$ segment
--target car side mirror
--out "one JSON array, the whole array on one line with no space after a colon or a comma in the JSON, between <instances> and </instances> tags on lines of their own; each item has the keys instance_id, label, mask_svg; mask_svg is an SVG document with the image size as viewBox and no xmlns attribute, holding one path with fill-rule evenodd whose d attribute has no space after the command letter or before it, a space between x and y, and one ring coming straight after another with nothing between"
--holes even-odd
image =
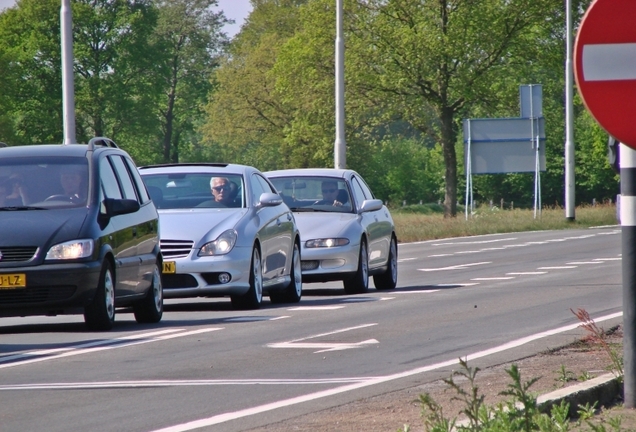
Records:
<instances>
[{"instance_id":1,"label":"car side mirror","mask_svg":"<svg viewBox=\"0 0 636 432\"><path fill-rule=\"evenodd\" d=\"M360 211L361 213L380 210L382 208L383 204L382 200L376 199L373 199L369 200L364 200L361 206Z\"/></svg>"},{"instance_id":2,"label":"car side mirror","mask_svg":"<svg viewBox=\"0 0 636 432\"><path fill-rule=\"evenodd\" d=\"M109 217L120 215L133 213L139 210L140 208L139 202L137 200L127 199L121 199L105 198L103 203L105 210L105 215Z\"/></svg>"},{"instance_id":3,"label":"car side mirror","mask_svg":"<svg viewBox=\"0 0 636 432\"><path fill-rule=\"evenodd\" d=\"M262 193L259 198L259 206L264 207L272 207L280 205L283 201L282 197L280 197L280 195L272 193Z\"/></svg>"}]
</instances>

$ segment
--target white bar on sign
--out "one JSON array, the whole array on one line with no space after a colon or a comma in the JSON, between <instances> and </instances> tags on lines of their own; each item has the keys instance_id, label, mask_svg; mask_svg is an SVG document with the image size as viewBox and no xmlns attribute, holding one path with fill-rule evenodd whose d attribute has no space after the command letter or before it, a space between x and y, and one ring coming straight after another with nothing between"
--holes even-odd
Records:
<instances>
[{"instance_id":1,"label":"white bar on sign","mask_svg":"<svg viewBox=\"0 0 636 432\"><path fill-rule=\"evenodd\" d=\"M636 43L621 43L617 44L604 44L584 45L582 52L582 59L583 77L585 81L603 81L626 80L632 80L636 79Z\"/></svg>"}]
</instances>

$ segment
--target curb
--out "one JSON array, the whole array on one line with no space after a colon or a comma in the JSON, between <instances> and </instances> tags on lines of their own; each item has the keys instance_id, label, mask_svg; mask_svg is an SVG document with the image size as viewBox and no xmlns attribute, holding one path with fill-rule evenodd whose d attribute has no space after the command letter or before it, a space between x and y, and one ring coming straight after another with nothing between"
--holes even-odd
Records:
<instances>
[{"instance_id":1,"label":"curb","mask_svg":"<svg viewBox=\"0 0 636 432\"><path fill-rule=\"evenodd\" d=\"M569 403L569 416L573 418L578 418L578 407L586 405L591 406L596 402L596 408L605 407L609 406L615 403L616 399L622 396L623 386L622 377L618 377L612 373L608 373L587 381L542 395L537 398L537 403L541 411L548 413L554 405L558 405L563 401Z\"/></svg>"},{"instance_id":2,"label":"curb","mask_svg":"<svg viewBox=\"0 0 636 432\"><path fill-rule=\"evenodd\" d=\"M608 373L587 381L560 389L538 396L536 400L538 408L541 412L549 413L552 407L560 404L564 401L569 404L569 410L568 415L572 418L578 418L578 408L587 404L591 406L596 403L596 408L607 407L615 404L616 399L622 396L623 392L623 383L622 376L618 377L612 373ZM456 423L452 431L457 431L458 427L466 426L470 425L467 418ZM517 408L522 409L523 405Z\"/></svg>"}]
</instances>

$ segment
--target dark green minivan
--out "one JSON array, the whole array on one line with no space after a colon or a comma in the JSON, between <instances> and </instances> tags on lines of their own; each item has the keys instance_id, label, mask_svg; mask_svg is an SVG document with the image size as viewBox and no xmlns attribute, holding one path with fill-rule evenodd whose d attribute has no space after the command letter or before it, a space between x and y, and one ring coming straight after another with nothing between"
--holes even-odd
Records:
<instances>
[{"instance_id":1,"label":"dark green minivan","mask_svg":"<svg viewBox=\"0 0 636 432\"><path fill-rule=\"evenodd\" d=\"M112 328L117 307L132 307L138 323L152 323L160 321L163 313L163 291L161 283L161 257L158 238L158 213L130 156L108 138L96 137L87 144L11 146L0 148L0 316L83 314L89 329L108 330Z\"/></svg>"}]
</instances>

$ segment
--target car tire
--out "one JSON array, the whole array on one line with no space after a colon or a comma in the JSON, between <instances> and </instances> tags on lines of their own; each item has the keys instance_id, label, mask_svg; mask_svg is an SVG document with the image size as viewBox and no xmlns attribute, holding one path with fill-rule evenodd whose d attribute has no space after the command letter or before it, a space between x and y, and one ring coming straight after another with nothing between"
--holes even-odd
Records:
<instances>
[{"instance_id":1,"label":"car tire","mask_svg":"<svg viewBox=\"0 0 636 432\"><path fill-rule=\"evenodd\" d=\"M237 309L257 309L261 306L263 294L263 280L261 256L258 247L254 247L253 250L250 268L249 289L244 295L238 296L231 296L232 306Z\"/></svg>"},{"instance_id":2,"label":"car tire","mask_svg":"<svg viewBox=\"0 0 636 432\"><path fill-rule=\"evenodd\" d=\"M387 264L387 268L385 272L374 276L374 284L377 290L391 290L396 288L398 272L397 267L397 240L392 235Z\"/></svg>"},{"instance_id":3,"label":"car tire","mask_svg":"<svg viewBox=\"0 0 636 432\"><path fill-rule=\"evenodd\" d=\"M112 329L115 317L115 278L113 274L112 266L109 261L105 261L103 265L95 295L91 303L85 307L84 314L85 322L89 329L101 331Z\"/></svg>"},{"instance_id":4,"label":"car tire","mask_svg":"<svg viewBox=\"0 0 636 432\"><path fill-rule=\"evenodd\" d=\"M358 268L355 275L351 278L343 281L344 285L345 294L356 294L368 292L369 271L367 246L366 241L362 238L360 245Z\"/></svg>"},{"instance_id":5,"label":"car tire","mask_svg":"<svg viewBox=\"0 0 636 432\"><path fill-rule=\"evenodd\" d=\"M161 279L161 275L158 264L155 264L155 267L153 271L151 285L145 298L133 305L133 310L135 318L138 323L156 323L161 320L163 312L163 289Z\"/></svg>"},{"instance_id":6,"label":"car tire","mask_svg":"<svg viewBox=\"0 0 636 432\"><path fill-rule=\"evenodd\" d=\"M301 265L300 250L298 244L294 242L290 275L291 280L289 285L283 291L273 292L270 295L270 301L273 303L296 303L300 301L302 294L302 276Z\"/></svg>"}]
</instances>

